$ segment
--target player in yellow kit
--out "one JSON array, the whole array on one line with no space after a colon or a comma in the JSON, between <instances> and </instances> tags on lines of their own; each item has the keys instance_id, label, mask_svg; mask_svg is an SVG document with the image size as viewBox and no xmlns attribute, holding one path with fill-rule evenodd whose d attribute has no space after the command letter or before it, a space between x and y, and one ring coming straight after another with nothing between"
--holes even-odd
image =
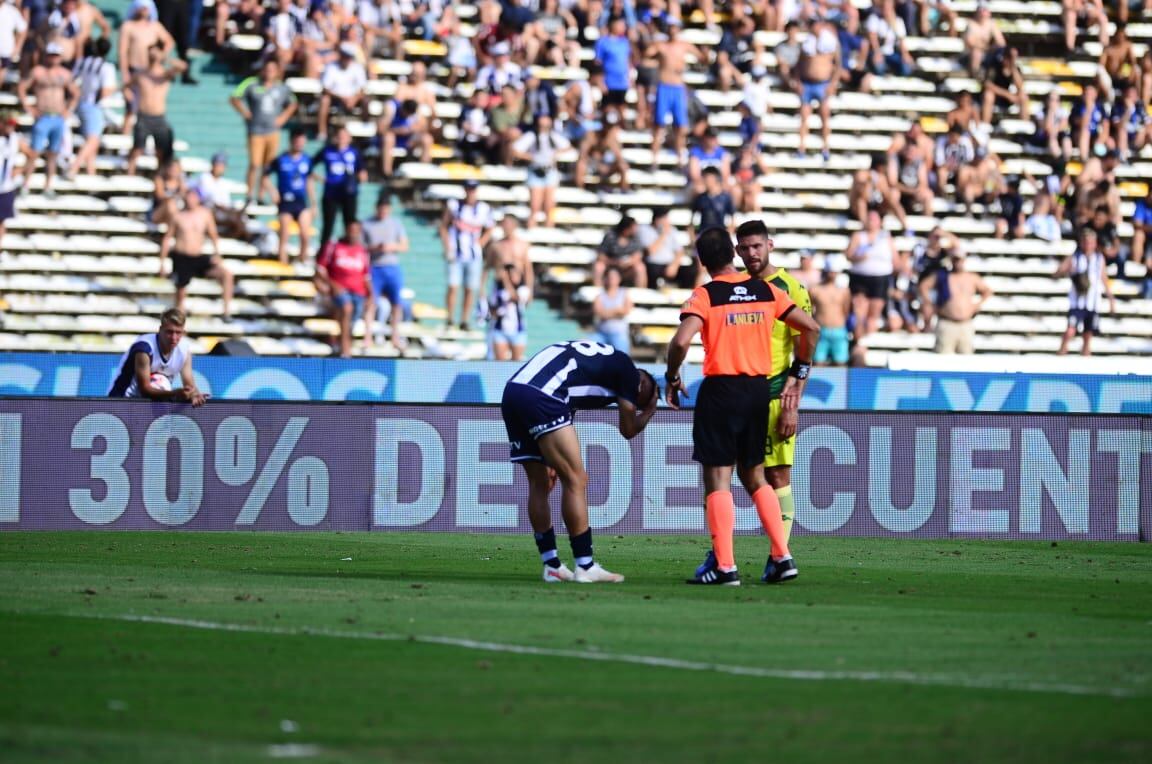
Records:
<instances>
[{"instance_id":1,"label":"player in yellow kit","mask_svg":"<svg viewBox=\"0 0 1152 764\"><path fill-rule=\"evenodd\" d=\"M794 359L794 329L779 323L772 333L772 372L770 376L770 409L764 465L767 481L773 488L780 502L786 538L790 537L795 512L791 486L791 469L794 459L799 404L807 376L788 375L793 364L808 366L812 359ZM807 288L791 274L771 264L770 259L773 243L765 224L759 220L750 220L740 225L736 230L737 252L750 275L758 276L786 293L798 307L812 315L812 303ZM796 578L796 570L784 570L769 561L762 580L772 584Z\"/></svg>"}]
</instances>

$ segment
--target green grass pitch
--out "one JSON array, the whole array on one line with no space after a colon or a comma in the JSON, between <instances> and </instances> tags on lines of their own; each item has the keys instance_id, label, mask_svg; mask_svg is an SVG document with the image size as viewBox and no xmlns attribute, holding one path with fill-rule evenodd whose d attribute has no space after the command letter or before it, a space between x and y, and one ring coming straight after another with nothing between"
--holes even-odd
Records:
<instances>
[{"instance_id":1,"label":"green grass pitch","mask_svg":"<svg viewBox=\"0 0 1152 764\"><path fill-rule=\"evenodd\" d=\"M740 536L736 552L746 582L741 588L696 588L681 583L703 555L704 540L686 537L598 537L597 559L629 576L624 585L545 585L528 537L432 534L0 533L0 762L256 762L290 757L313 762L872 762L1152 762L1152 556L1139 544L907 541L805 537L794 540L801 578L776 588L757 584L765 540Z\"/></svg>"}]
</instances>

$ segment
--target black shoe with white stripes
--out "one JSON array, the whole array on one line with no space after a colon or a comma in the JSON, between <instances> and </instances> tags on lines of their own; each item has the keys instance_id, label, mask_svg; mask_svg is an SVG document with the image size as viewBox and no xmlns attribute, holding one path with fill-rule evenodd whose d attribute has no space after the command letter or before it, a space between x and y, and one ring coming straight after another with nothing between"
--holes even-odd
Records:
<instances>
[{"instance_id":1,"label":"black shoe with white stripes","mask_svg":"<svg viewBox=\"0 0 1152 764\"><path fill-rule=\"evenodd\" d=\"M772 584L783 583L795 579L798 575L798 569L793 559L789 558L785 560L776 561L769 557L766 563L765 569L761 579L764 583Z\"/></svg>"},{"instance_id":2,"label":"black shoe with white stripes","mask_svg":"<svg viewBox=\"0 0 1152 764\"><path fill-rule=\"evenodd\" d=\"M716 567L712 567L703 571L698 575L692 578L686 579L686 583L692 585L710 585L733 586L740 586L740 576L737 570L725 572Z\"/></svg>"}]
</instances>

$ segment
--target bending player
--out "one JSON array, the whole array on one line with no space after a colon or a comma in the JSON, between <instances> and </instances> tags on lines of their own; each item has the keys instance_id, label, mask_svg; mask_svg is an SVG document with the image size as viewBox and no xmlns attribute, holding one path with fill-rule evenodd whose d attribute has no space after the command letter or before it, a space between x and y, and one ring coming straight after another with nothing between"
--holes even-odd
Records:
<instances>
[{"instance_id":1,"label":"bending player","mask_svg":"<svg viewBox=\"0 0 1152 764\"><path fill-rule=\"evenodd\" d=\"M155 333L140 335L120 360L117 374L108 393L109 397L126 398L147 398L158 401L189 402L194 406L204 405L209 396L197 390L193 376L191 347L185 337L186 315L181 309L172 308L161 314L159 330ZM173 382L178 374L181 379L182 387L173 389ZM168 378L167 386L154 377Z\"/></svg>"},{"instance_id":2,"label":"bending player","mask_svg":"<svg viewBox=\"0 0 1152 764\"><path fill-rule=\"evenodd\" d=\"M501 409L511 444L510 460L523 466L529 482L528 514L543 565L543 578L545 582L620 583L625 576L607 571L594 561L587 502L588 476L583 463L582 450L572 419L576 410L602 408L616 403L619 409L618 429L627 440L643 431L655 412L660 392L651 374L637 368L628 355L600 342L578 341L551 344L532 357L514 374L504 388ZM574 572L559 559L548 499L557 478L562 485L561 510L576 565Z\"/></svg>"},{"instance_id":3,"label":"bending player","mask_svg":"<svg viewBox=\"0 0 1152 764\"><path fill-rule=\"evenodd\" d=\"M705 231L696 241L696 254L713 279L710 283L696 288L681 310L681 323L667 350L667 402L676 409L686 389L679 373L694 334L701 333L705 351L704 376L693 417L693 459L701 463L705 490L705 515L715 550L687 583L706 585L740 585L734 554L735 507L731 491L733 466L754 504L762 524L771 541L768 566L795 566L789 553L778 499L766 480L762 464L767 432L773 348L770 339L777 322L800 334L801 353L809 357L820 332L817 323L776 286L735 270L733 245L727 230L716 228ZM808 365L796 363L791 374L802 377L807 373Z\"/></svg>"}]
</instances>

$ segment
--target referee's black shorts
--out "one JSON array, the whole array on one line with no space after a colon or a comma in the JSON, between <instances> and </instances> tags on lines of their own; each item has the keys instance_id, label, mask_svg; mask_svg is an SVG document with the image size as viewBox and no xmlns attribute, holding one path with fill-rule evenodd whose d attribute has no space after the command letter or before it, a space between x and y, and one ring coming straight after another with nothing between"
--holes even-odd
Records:
<instances>
[{"instance_id":1,"label":"referee's black shorts","mask_svg":"<svg viewBox=\"0 0 1152 764\"><path fill-rule=\"evenodd\" d=\"M746 468L762 463L764 456L771 394L769 379L765 376L711 376L705 378L698 391L693 421L693 459L705 466L736 466Z\"/></svg>"}]
</instances>

